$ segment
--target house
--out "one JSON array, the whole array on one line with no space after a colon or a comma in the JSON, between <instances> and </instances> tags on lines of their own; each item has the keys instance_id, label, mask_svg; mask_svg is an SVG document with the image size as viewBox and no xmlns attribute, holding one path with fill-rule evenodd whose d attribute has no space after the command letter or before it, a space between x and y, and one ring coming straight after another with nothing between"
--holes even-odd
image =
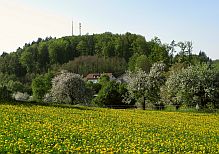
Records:
<instances>
[{"instance_id":1,"label":"house","mask_svg":"<svg viewBox=\"0 0 219 154\"><path fill-rule=\"evenodd\" d=\"M102 76L100 75L105 75L109 76L110 80L115 80L116 79L113 75L112 73L92 73L90 74L89 74L84 78L88 81L90 81L94 83L97 83L99 78Z\"/></svg>"}]
</instances>

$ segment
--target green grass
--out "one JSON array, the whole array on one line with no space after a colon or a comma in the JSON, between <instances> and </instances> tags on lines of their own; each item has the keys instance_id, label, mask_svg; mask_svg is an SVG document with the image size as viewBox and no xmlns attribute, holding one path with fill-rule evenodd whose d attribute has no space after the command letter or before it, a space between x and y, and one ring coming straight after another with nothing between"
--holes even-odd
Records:
<instances>
[{"instance_id":1,"label":"green grass","mask_svg":"<svg viewBox=\"0 0 219 154\"><path fill-rule=\"evenodd\" d=\"M115 152L120 153L204 153L219 153L219 114L171 112L152 111L132 110L120 110L93 108L75 106L77 107L62 106L56 107L52 106L22 105L0 105L0 153L74 153L80 152L97 153L111 153Z\"/></svg>"}]
</instances>

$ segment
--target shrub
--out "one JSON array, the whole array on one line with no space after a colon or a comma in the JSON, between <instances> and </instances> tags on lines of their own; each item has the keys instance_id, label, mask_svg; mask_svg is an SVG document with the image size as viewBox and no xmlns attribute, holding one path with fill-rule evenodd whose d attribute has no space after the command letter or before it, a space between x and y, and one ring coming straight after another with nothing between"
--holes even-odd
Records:
<instances>
[{"instance_id":1,"label":"shrub","mask_svg":"<svg viewBox=\"0 0 219 154\"><path fill-rule=\"evenodd\" d=\"M129 104L129 105L123 102L123 96L126 94L127 90L125 85L123 84L118 83L114 81L109 81L111 82L106 83L102 88L98 94L98 95L95 99L94 97L93 103L98 104L100 106L116 108L125 108L132 107L134 105L133 103Z\"/></svg>"},{"instance_id":2,"label":"shrub","mask_svg":"<svg viewBox=\"0 0 219 154\"><path fill-rule=\"evenodd\" d=\"M6 86L2 86L2 88L0 85L0 100L3 101L9 101L13 98L11 96L11 90L10 92Z\"/></svg>"}]
</instances>

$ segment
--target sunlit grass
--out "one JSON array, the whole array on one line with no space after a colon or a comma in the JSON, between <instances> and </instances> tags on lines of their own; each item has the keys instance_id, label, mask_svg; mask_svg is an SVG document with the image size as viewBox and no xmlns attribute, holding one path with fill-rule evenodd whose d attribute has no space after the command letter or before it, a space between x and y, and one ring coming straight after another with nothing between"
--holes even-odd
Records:
<instances>
[{"instance_id":1,"label":"sunlit grass","mask_svg":"<svg viewBox=\"0 0 219 154\"><path fill-rule=\"evenodd\" d=\"M130 153L200 153L219 153L219 115L215 114L187 113L150 111L132 110L120 110L89 108L63 108L57 107L35 106L30 107L24 106L0 105L0 153L8 152L15 153L41 153L80 152L97 153L101 152L105 153L109 152Z\"/></svg>"}]
</instances>

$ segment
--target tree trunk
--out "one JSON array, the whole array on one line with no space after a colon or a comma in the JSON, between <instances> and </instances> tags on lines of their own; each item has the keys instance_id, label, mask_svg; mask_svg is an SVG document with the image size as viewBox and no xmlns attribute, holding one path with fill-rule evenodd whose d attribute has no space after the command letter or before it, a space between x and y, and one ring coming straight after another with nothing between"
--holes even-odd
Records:
<instances>
[{"instance_id":1,"label":"tree trunk","mask_svg":"<svg viewBox=\"0 0 219 154\"><path fill-rule=\"evenodd\" d=\"M179 104L176 104L175 108L176 106L176 110L177 110L181 107L180 106Z\"/></svg>"},{"instance_id":2,"label":"tree trunk","mask_svg":"<svg viewBox=\"0 0 219 154\"><path fill-rule=\"evenodd\" d=\"M145 99L145 95L143 98L143 110L147 109L146 108Z\"/></svg>"},{"instance_id":3,"label":"tree trunk","mask_svg":"<svg viewBox=\"0 0 219 154\"><path fill-rule=\"evenodd\" d=\"M70 96L71 101L70 99L71 103L72 106L75 102L75 98L72 96Z\"/></svg>"}]
</instances>

